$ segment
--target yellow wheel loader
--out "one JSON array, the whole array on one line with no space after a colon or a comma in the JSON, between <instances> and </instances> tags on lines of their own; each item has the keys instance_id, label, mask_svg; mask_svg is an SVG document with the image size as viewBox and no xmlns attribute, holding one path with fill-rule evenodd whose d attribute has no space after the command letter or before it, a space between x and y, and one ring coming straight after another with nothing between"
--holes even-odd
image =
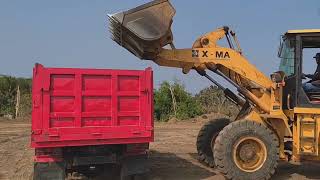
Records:
<instances>
[{"instance_id":1,"label":"yellow wheel loader","mask_svg":"<svg viewBox=\"0 0 320 180\"><path fill-rule=\"evenodd\" d=\"M210 121L201 128L197 141L197 148L200 160L213 167L214 165L227 179L242 179L246 180L269 179L274 174L279 160L292 161L298 162L320 160L319 151L320 109L319 93L307 94L302 87L302 72L303 48L320 48L320 29L300 30L290 30L283 35L281 45L279 49L280 69L269 77L265 75L244 57L235 33L226 26L198 37L191 47L186 49L179 49L174 46L171 25L175 14L175 10L168 0L156 0L127 11L109 15L110 25L110 30L113 40L136 56L143 60L150 60L161 66L181 68L183 73L187 73L191 70L196 70L200 75L205 77L224 91L226 97L242 108L234 120L224 119L217 119ZM211 71L222 77L237 89L237 94L226 88L205 72ZM222 47L216 43L222 39L226 39L229 47Z\"/></svg>"}]
</instances>

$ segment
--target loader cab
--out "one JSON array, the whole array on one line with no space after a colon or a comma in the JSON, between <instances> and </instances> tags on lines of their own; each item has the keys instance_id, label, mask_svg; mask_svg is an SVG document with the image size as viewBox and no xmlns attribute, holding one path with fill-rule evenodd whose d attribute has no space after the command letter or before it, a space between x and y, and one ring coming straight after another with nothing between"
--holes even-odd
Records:
<instances>
[{"instance_id":1,"label":"loader cab","mask_svg":"<svg viewBox=\"0 0 320 180\"><path fill-rule=\"evenodd\" d=\"M303 90L302 85L306 81L302 79L303 72L305 74L313 74L317 66L316 61L312 58L315 53L320 51L320 29L312 29L310 30L290 30L282 36L282 40L280 46L278 55L280 59L280 63L279 70L284 72L286 75L285 82L286 84L283 91L283 109L291 109L295 107L320 107L320 92L307 93Z\"/></svg>"}]
</instances>

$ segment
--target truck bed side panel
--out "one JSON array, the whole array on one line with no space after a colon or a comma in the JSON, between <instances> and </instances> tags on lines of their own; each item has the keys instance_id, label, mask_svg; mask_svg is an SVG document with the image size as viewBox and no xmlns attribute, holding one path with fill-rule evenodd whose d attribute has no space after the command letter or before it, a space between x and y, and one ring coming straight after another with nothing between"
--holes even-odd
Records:
<instances>
[{"instance_id":1,"label":"truck bed side panel","mask_svg":"<svg viewBox=\"0 0 320 180\"><path fill-rule=\"evenodd\" d=\"M115 70L93 69L53 68L45 68L39 64L34 68L33 87L32 137L32 147L49 147L112 144L141 143L153 141L153 102L152 71L150 67L143 71L133 70Z\"/></svg>"}]
</instances>

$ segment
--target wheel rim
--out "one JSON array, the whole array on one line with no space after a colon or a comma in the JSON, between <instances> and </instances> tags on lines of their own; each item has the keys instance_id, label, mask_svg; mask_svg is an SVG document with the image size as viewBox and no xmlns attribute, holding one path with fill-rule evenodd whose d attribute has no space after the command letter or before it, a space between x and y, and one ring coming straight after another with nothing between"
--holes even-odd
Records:
<instances>
[{"instance_id":1,"label":"wheel rim","mask_svg":"<svg viewBox=\"0 0 320 180\"><path fill-rule=\"evenodd\" d=\"M240 170L247 172L254 172L260 169L263 165L266 160L267 156L267 150L265 144L259 139L255 137L243 137L238 140L235 144L234 148L233 149L233 158L235 163Z\"/></svg>"}]
</instances>

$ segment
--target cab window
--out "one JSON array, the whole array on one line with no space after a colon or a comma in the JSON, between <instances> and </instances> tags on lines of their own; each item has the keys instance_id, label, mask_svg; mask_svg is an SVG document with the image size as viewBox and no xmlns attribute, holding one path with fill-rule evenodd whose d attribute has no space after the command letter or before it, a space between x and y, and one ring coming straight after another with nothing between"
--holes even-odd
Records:
<instances>
[{"instance_id":1,"label":"cab window","mask_svg":"<svg viewBox=\"0 0 320 180\"><path fill-rule=\"evenodd\" d=\"M281 43L281 46L279 50L279 56L281 59L280 63L279 70L284 72L287 75L285 76L290 76L294 74L295 73L294 58L294 43L291 43L291 41L287 39Z\"/></svg>"}]
</instances>

